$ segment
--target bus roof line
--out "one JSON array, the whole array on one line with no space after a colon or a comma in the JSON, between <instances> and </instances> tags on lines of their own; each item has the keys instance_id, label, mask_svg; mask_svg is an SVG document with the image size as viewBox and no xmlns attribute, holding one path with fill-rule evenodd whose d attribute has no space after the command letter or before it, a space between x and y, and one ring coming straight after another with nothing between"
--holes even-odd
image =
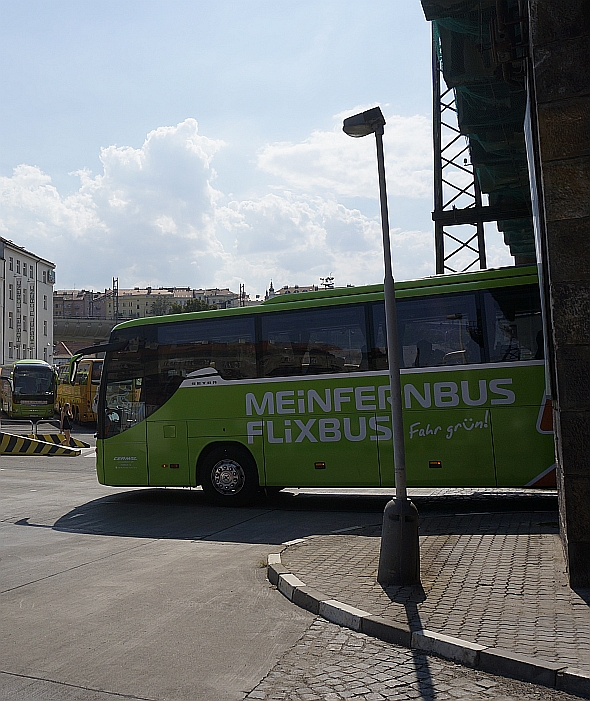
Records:
<instances>
[{"instance_id":1,"label":"bus roof line","mask_svg":"<svg viewBox=\"0 0 590 701\"><path fill-rule=\"evenodd\" d=\"M510 267L491 269L466 273L457 273L431 276L412 280L394 282L396 290L417 289L424 287L438 288L442 286L458 284L474 283L496 279L506 280L506 278L537 275L537 266L510 266ZM382 283L373 285L344 287L281 295L277 295L261 303L267 306L275 304L296 302L302 299L324 299L332 297L353 296L361 294L368 294L374 292L382 292L383 288Z\"/></svg>"},{"instance_id":2,"label":"bus roof line","mask_svg":"<svg viewBox=\"0 0 590 701\"><path fill-rule=\"evenodd\" d=\"M153 317L145 317L127 320L116 326L115 330L156 324L177 323L192 320L266 313L292 310L294 301L298 303L296 308L305 309L321 306L332 306L383 300L383 285L379 284L352 288L340 288L318 292L309 292L275 297L259 305L166 315ZM497 269L475 273L439 276L435 276L415 281L405 281L396 283L396 295L400 299L430 295L464 292L494 286L512 286L537 283L537 266L521 266L523 267Z\"/></svg>"}]
</instances>

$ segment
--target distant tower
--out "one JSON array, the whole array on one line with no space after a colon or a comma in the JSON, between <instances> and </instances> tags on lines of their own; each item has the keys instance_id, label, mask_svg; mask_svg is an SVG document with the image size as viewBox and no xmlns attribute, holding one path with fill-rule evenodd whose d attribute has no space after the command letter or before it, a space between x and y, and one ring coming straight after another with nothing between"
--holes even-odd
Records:
<instances>
[{"instance_id":1,"label":"distant tower","mask_svg":"<svg viewBox=\"0 0 590 701\"><path fill-rule=\"evenodd\" d=\"M275 291L273 285L272 279L271 279L269 288L267 291L265 296L265 300L272 298L275 296Z\"/></svg>"},{"instance_id":2,"label":"distant tower","mask_svg":"<svg viewBox=\"0 0 590 701\"><path fill-rule=\"evenodd\" d=\"M322 287L325 289L333 289L334 287L334 278L331 272L330 275L324 278L320 278L320 282Z\"/></svg>"}]
</instances>

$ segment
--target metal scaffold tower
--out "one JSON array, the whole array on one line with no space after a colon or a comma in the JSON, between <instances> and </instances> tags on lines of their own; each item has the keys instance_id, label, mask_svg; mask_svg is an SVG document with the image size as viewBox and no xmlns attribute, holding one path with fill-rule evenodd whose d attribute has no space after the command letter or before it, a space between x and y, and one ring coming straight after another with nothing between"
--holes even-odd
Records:
<instances>
[{"instance_id":1,"label":"metal scaffold tower","mask_svg":"<svg viewBox=\"0 0 590 701\"><path fill-rule=\"evenodd\" d=\"M468 139L461 133L458 123L458 112L453 88L448 88L444 82L438 37L433 29L432 44L433 114L434 172L434 209L432 216L435 226L435 240L436 274L468 271L478 264L480 269L486 268L484 221L490 221L495 217L482 206L482 195L472 162Z\"/></svg>"}]
</instances>

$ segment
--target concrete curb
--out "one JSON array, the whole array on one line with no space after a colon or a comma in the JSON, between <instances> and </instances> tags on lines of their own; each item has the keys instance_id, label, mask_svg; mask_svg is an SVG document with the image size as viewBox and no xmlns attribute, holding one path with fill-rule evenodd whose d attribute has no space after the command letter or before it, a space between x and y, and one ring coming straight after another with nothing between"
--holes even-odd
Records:
<instances>
[{"instance_id":1,"label":"concrete curb","mask_svg":"<svg viewBox=\"0 0 590 701\"><path fill-rule=\"evenodd\" d=\"M535 657L523 655L500 648L488 647L428 630L412 631L407 625L379 617L329 597L308 586L287 570L281 563L281 552L268 555L267 577L269 581L289 600L300 607L333 623L368 635L384 641L438 656L481 671L557 689L570 694L590 699L590 673L561 664L549 662ZM283 544L289 546L303 539Z\"/></svg>"}]
</instances>

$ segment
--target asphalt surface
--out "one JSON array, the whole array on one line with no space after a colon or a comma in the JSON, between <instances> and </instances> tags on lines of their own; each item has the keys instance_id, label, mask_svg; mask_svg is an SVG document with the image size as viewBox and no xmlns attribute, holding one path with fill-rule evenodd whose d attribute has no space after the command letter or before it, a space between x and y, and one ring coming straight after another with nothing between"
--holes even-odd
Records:
<instances>
[{"instance_id":1,"label":"asphalt surface","mask_svg":"<svg viewBox=\"0 0 590 701\"><path fill-rule=\"evenodd\" d=\"M97 485L91 449L84 458L0 456L0 699L102 698L106 694L148 699L242 699L311 625L314 616L298 610L271 588L266 579L266 557L276 544L314 532L325 532L375 520L372 512L293 510L286 519L284 511L263 500L249 509L220 509L204 504L201 490L117 490Z\"/></svg>"},{"instance_id":2,"label":"asphalt surface","mask_svg":"<svg viewBox=\"0 0 590 701\"><path fill-rule=\"evenodd\" d=\"M113 699L236 700L246 698L437 698L452 682L465 698L480 698L473 690L491 689L498 680L480 675L478 687L465 669L439 659L419 668L407 659L408 651L374 642L316 619L287 601L266 580L265 557L285 541L379 522L388 495L372 489L360 495L347 490L296 490L270 498L262 497L250 508L223 509L206 505L199 489L114 489L97 484L91 448L78 458L0 456L0 699L14 701L71 699L86 701ZM473 493L433 495L427 489L417 496L421 508L448 512L473 510ZM475 502L487 510L524 507L518 494L502 498L482 492ZM502 698L566 698L564 694L524 696L520 683L501 679ZM351 658L363 652L352 688L349 683ZM381 654L384 680L365 658ZM330 667L330 683L321 692L321 667ZM424 670L436 669L440 678L424 681ZM533 499L525 502L531 508L538 508Z\"/></svg>"}]
</instances>

